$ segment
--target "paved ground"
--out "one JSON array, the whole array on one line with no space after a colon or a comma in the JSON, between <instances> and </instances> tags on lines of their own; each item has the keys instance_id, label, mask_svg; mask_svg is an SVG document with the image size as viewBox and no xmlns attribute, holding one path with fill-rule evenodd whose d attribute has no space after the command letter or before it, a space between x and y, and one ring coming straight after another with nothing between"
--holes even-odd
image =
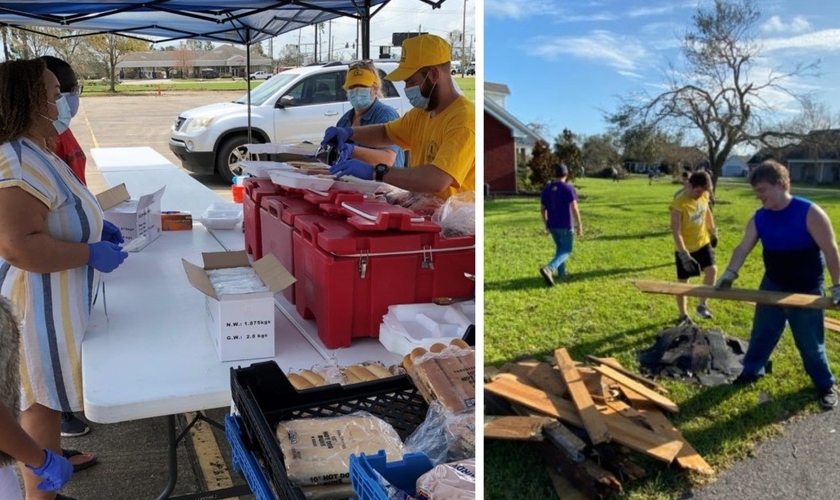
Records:
<instances>
[{"instance_id":1,"label":"paved ground","mask_svg":"<svg viewBox=\"0 0 840 500\"><path fill-rule=\"evenodd\" d=\"M87 437L63 439L63 447L93 452L98 455L100 464L76 475L63 492L79 500L143 500L156 498L166 485L167 477L166 421L163 417L115 424L92 424L92 431ZM89 157L87 172L88 185L95 194L107 188L90 158L89 149L93 147L149 146L180 166L179 162L168 149L168 130L180 111L204 104L236 99L242 92L179 92L160 95L121 97L82 97L79 114L73 120L72 129ZM179 468L176 495L202 492L230 481L240 485L242 481L230 466L229 448L224 434L205 425L193 438L186 439L187 446L180 446L178 457ZM213 176L195 176L204 184L230 200L230 186ZM220 409L207 412L214 420L221 421L229 409ZM179 417L180 425L184 425L184 418ZM250 494L242 499L254 498Z\"/></svg>"}]
</instances>

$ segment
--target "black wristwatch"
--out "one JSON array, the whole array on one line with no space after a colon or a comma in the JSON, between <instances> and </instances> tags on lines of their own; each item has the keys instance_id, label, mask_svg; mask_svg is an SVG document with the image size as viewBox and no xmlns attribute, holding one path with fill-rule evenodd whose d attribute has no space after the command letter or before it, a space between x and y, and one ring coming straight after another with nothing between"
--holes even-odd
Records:
<instances>
[{"instance_id":1,"label":"black wristwatch","mask_svg":"<svg viewBox=\"0 0 840 500\"><path fill-rule=\"evenodd\" d=\"M377 164L373 169L376 181L379 182L383 181L384 175L388 173L389 169L388 165L382 164Z\"/></svg>"}]
</instances>

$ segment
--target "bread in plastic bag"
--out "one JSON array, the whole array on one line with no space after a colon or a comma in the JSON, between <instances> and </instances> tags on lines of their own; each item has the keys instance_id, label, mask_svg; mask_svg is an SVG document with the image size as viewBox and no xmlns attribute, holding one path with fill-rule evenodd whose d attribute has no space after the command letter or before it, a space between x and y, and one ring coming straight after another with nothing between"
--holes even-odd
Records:
<instances>
[{"instance_id":1,"label":"bread in plastic bag","mask_svg":"<svg viewBox=\"0 0 840 500\"><path fill-rule=\"evenodd\" d=\"M475 457L475 412L471 410L453 414L445 410L439 402L433 402L429 406L424 422L407 438L404 444L406 451L410 453L425 453L434 465L446 463Z\"/></svg>"},{"instance_id":2,"label":"bread in plastic bag","mask_svg":"<svg viewBox=\"0 0 840 500\"><path fill-rule=\"evenodd\" d=\"M422 475L417 481L417 489L416 500L475 500L475 458L436 466L432 470Z\"/></svg>"},{"instance_id":3,"label":"bread in plastic bag","mask_svg":"<svg viewBox=\"0 0 840 500\"><path fill-rule=\"evenodd\" d=\"M291 482L297 485L310 485L350 483L349 470L349 455L354 454L375 454L384 449L388 456L403 457L404 448L398 433L390 424L367 412L360 411L350 415L322 418L305 418L280 422L277 427L276 436L283 454L287 473Z\"/></svg>"},{"instance_id":4,"label":"bread in plastic bag","mask_svg":"<svg viewBox=\"0 0 840 500\"><path fill-rule=\"evenodd\" d=\"M432 217L432 221L442 227L441 235L445 237L463 236L475 234L475 203L476 199L474 191L469 191L456 194L447 199L445 203L436 211Z\"/></svg>"}]
</instances>

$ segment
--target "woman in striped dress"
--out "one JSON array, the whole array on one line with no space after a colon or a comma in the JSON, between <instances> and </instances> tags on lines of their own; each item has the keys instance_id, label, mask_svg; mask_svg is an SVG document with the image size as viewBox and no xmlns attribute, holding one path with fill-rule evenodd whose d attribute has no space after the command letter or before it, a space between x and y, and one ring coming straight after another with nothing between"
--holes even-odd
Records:
<instances>
[{"instance_id":1,"label":"woman in striped dress","mask_svg":"<svg viewBox=\"0 0 840 500\"><path fill-rule=\"evenodd\" d=\"M54 155L47 146L47 139L55 136L69 118L69 109L61 94L58 81L41 60L20 60L0 63L0 293L11 300L21 324L21 425L40 446L60 454L60 416L62 411L82 410L82 390L80 349L101 272L112 272L127 256L120 246L108 241L110 234L103 234L103 214L94 195L77 179L68 166ZM48 500L68 498L37 489L40 479L22 466L27 500Z\"/></svg>"}]
</instances>

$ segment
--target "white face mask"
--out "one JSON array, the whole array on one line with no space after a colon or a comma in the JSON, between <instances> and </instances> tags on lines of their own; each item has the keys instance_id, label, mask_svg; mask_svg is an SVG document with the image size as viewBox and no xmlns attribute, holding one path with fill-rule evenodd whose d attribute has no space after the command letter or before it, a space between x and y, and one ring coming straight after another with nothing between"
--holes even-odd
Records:
<instances>
[{"instance_id":1,"label":"white face mask","mask_svg":"<svg viewBox=\"0 0 840 500\"><path fill-rule=\"evenodd\" d=\"M48 101L45 101L49 104L56 106L58 113L57 119L53 120L45 115L40 115L43 117L51 121L58 134L59 135L66 131L69 127L70 122L72 117L70 108L63 94L54 104Z\"/></svg>"}]
</instances>

